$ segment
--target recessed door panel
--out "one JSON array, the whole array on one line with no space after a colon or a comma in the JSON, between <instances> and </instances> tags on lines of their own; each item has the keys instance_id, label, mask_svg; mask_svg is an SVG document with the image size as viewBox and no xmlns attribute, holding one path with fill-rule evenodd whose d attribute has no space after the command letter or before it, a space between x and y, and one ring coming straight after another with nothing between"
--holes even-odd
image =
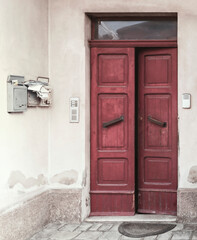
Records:
<instances>
[{"instance_id":1,"label":"recessed door panel","mask_svg":"<svg viewBox=\"0 0 197 240\"><path fill-rule=\"evenodd\" d=\"M135 196L134 167L135 151L134 134L135 114L134 110L135 102L134 59L134 48L91 48L92 73L91 84L91 193L91 215L133 215L135 211Z\"/></svg>"},{"instance_id":2,"label":"recessed door panel","mask_svg":"<svg viewBox=\"0 0 197 240\"><path fill-rule=\"evenodd\" d=\"M172 78L171 72L171 68L172 62L171 55L166 54L160 54L162 55L152 53L152 55L150 52L150 55L146 55L144 59L144 81L146 86L151 85L170 85L171 83L171 76Z\"/></svg>"},{"instance_id":3,"label":"recessed door panel","mask_svg":"<svg viewBox=\"0 0 197 240\"><path fill-rule=\"evenodd\" d=\"M113 53L115 54L102 54L98 55L98 70L99 68L98 75L98 82L100 86L126 85L127 84L128 72L128 56L125 54L117 54Z\"/></svg>"},{"instance_id":4,"label":"recessed door panel","mask_svg":"<svg viewBox=\"0 0 197 240\"><path fill-rule=\"evenodd\" d=\"M158 185L158 188L161 184L163 185L167 185L171 184L171 176L172 172L171 165L171 159L169 158L164 158L150 157L146 157L144 160L144 183L147 185L151 184Z\"/></svg>"},{"instance_id":5,"label":"recessed door panel","mask_svg":"<svg viewBox=\"0 0 197 240\"><path fill-rule=\"evenodd\" d=\"M98 113L99 121L98 123L99 149L127 149L127 116L127 107L128 103L126 94L100 94L98 97L98 104L99 108ZM117 121L116 123L112 124L107 127L103 127L103 124L107 123L111 124L109 123L114 120L118 120ZM119 122L118 119L119 119L121 120ZM121 119L122 116L122 121Z\"/></svg>"},{"instance_id":6,"label":"recessed door panel","mask_svg":"<svg viewBox=\"0 0 197 240\"><path fill-rule=\"evenodd\" d=\"M120 158L113 158L115 159L110 158L106 158L104 159L99 159L98 162L98 184L115 185L128 184L128 159Z\"/></svg>"},{"instance_id":7,"label":"recessed door panel","mask_svg":"<svg viewBox=\"0 0 197 240\"><path fill-rule=\"evenodd\" d=\"M144 96L145 103L145 135L144 133L145 139L144 138L145 145L145 149L166 148L170 148L171 146L171 95L169 94L148 94ZM159 121L158 124L154 121L155 120ZM163 124L164 126L159 125L159 123Z\"/></svg>"},{"instance_id":8,"label":"recessed door panel","mask_svg":"<svg viewBox=\"0 0 197 240\"><path fill-rule=\"evenodd\" d=\"M138 95L139 102L138 103L138 161L138 212L143 213L176 214L177 178L177 74L176 69L177 53L175 48L164 48L158 49L140 49L138 57L138 74L139 78Z\"/></svg>"}]
</instances>

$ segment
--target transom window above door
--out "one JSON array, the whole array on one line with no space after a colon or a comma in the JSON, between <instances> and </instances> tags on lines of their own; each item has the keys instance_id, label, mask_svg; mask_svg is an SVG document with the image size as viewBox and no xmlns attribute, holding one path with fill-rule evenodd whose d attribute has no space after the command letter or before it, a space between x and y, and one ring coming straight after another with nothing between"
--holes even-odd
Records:
<instances>
[{"instance_id":1,"label":"transom window above door","mask_svg":"<svg viewBox=\"0 0 197 240\"><path fill-rule=\"evenodd\" d=\"M95 40L177 40L177 20L174 16L174 18L155 18L151 19L149 18L135 19L127 20L129 19L124 20L120 19L110 19L100 18L94 19L93 24L93 29L92 27L93 32L92 37Z\"/></svg>"}]
</instances>

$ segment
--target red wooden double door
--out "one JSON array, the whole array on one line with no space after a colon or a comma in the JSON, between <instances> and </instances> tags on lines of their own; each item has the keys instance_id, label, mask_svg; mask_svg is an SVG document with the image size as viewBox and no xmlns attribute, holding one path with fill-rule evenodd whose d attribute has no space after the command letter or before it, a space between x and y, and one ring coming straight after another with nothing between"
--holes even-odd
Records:
<instances>
[{"instance_id":1,"label":"red wooden double door","mask_svg":"<svg viewBox=\"0 0 197 240\"><path fill-rule=\"evenodd\" d=\"M133 215L137 212L142 213L170 214L175 215L177 203L177 53L176 48L139 48L138 50L134 48L101 48L93 47L91 50L91 190L90 194L91 198L91 215Z\"/></svg>"}]
</instances>

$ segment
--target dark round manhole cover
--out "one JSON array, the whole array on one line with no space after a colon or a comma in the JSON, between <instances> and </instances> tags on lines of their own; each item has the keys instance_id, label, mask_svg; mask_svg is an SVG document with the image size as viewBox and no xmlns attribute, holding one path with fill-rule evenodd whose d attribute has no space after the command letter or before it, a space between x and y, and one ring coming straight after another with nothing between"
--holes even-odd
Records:
<instances>
[{"instance_id":1,"label":"dark round manhole cover","mask_svg":"<svg viewBox=\"0 0 197 240\"><path fill-rule=\"evenodd\" d=\"M158 223L154 223L136 222L125 222L120 225L118 230L119 230L120 233L128 237L131 237L136 238L149 236L161 234L171 230L175 227L176 227L176 224L169 224L161 223L163 224Z\"/></svg>"}]
</instances>

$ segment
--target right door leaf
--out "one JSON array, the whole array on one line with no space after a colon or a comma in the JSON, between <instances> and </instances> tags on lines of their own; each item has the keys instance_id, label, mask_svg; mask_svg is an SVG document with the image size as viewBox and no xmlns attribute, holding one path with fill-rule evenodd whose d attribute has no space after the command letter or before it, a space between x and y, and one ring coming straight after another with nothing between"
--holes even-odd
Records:
<instances>
[{"instance_id":1,"label":"right door leaf","mask_svg":"<svg viewBox=\"0 0 197 240\"><path fill-rule=\"evenodd\" d=\"M170 214L175 215L177 206L177 122L177 52L176 48L157 48L153 49L141 49L138 56L139 96L138 107L139 111L138 124L138 197L138 212L144 213Z\"/></svg>"}]
</instances>

